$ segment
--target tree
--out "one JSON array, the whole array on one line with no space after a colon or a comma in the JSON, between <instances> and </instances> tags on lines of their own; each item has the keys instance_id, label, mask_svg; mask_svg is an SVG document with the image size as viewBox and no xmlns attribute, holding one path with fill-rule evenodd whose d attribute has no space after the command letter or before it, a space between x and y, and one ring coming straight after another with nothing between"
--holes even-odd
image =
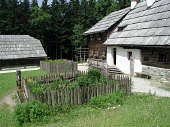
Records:
<instances>
[{"instance_id":1,"label":"tree","mask_svg":"<svg viewBox=\"0 0 170 127\"><path fill-rule=\"evenodd\" d=\"M47 6L48 0L43 0L41 8L42 9L47 12L47 11L49 8L48 4Z\"/></svg>"},{"instance_id":2,"label":"tree","mask_svg":"<svg viewBox=\"0 0 170 127\"><path fill-rule=\"evenodd\" d=\"M32 33L32 37L33 36L39 39L40 39L43 44L44 48L45 46L44 41L46 33L47 35L48 33L51 20L51 15L41 9L40 9L36 6L32 8L33 11L30 17L30 20L29 21L31 25L32 31L33 29Z\"/></svg>"},{"instance_id":3,"label":"tree","mask_svg":"<svg viewBox=\"0 0 170 127\"><path fill-rule=\"evenodd\" d=\"M79 24L76 24L74 27L73 32L74 34L72 36L72 45L74 49L74 53L77 54L78 54L78 51L80 47L86 47L87 46L87 42L86 39L84 39L82 35L84 31L83 28L83 26ZM76 58L76 55L75 56Z\"/></svg>"},{"instance_id":4,"label":"tree","mask_svg":"<svg viewBox=\"0 0 170 127\"><path fill-rule=\"evenodd\" d=\"M20 9L19 13L20 11L19 18L19 24L18 22L20 29L19 35L20 34L27 34L31 33L30 28L30 26L29 22L31 11L30 4L29 0L24 0L24 1L20 3Z\"/></svg>"},{"instance_id":5,"label":"tree","mask_svg":"<svg viewBox=\"0 0 170 127\"><path fill-rule=\"evenodd\" d=\"M6 34L7 32L5 27L9 24L8 23L6 19L7 19L7 14L8 16L7 12L8 14L6 7L7 9L7 1L5 0L0 0L0 34Z\"/></svg>"},{"instance_id":6,"label":"tree","mask_svg":"<svg viewBox=\"0 0 170 127\"><path fill-rule=\"evenodd\" d=\"M31 6L32 8L37 6L38 8L38 4L37 0L32 0Z\"/></svg>"}]
</instances>

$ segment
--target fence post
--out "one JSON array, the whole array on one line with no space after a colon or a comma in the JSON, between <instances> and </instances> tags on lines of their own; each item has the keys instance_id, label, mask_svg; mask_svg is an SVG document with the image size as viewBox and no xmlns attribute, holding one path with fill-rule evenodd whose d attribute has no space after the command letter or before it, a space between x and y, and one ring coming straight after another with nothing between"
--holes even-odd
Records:
<instances>
[{"instance_id":1,"label":"fence post","mask_svg":"<svg viewBox=\"0 0 170 127\"><path fill-rule=\"evenodd\" d=\"M17 78L16 82L18 89L21 89L21 70L17 70L16 73L16 78Z\"/></svg>"}]
</instances>

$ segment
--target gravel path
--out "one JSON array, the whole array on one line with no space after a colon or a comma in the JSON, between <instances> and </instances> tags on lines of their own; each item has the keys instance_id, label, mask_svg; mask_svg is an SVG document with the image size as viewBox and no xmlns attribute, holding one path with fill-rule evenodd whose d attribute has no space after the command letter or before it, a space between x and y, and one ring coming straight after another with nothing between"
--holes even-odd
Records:
<instances>
[{"instance_id":1,"label":"gravel path","mask_svg":"<svg viewBox=\"0 0 170 127\"><path fill-rule=\"evenodd\" d=\"M21 70L23 72L24 71L28 71L39 70L40 68L41 67L37 67L35 68L31 68L23 69L19 69L17 70ZM13 69L15 70L8 70L0 71L0 74L7 73L17 72L16 71L17 69Z\"/></svg>"},{"instance_id":2,"label":"gravel path","mask_svg":"<svg viewBox=\"0 0 170 127\"><path fill-rule=\"evenodd\" d=\"M133 77L132 80L133 81L132 92L149 93L157 95L155 96L170 97L170 92L159 88L159 86L162 84L154 80L149 79L151 80L141 78Z\"/></svg>"},{"instance_id":3,"label":"gravel path","mask_svg":"<svg viewBox=\"0 0 170 127\"><path fill-rule=\"evenodd\" d=\"M78 70L81 71L88 71L88 63L82 63L78 64Z\"/></svg>"}]
</instances>

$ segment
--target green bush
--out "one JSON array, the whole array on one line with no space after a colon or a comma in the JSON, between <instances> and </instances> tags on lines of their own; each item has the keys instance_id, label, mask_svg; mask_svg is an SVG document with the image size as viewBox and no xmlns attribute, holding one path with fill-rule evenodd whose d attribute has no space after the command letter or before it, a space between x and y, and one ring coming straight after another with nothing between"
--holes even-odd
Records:
<instances>
[{"instance_id":1,"label":"green bush","mask_svg":"<svg viewBox=\"0 0 170 127\"><path fill-rule=\"evenodd\" d=\"M89 81L88 76L79 76L76 81L74 85L75 87L79 87L88 86L89 85Z\"/></svg>"},{"instance_id":2,"label":"green bush","mask_svg":"<svg viewBox=\"0 0 170 127\"><path fill-rule=\"evenodd\" d=\"M95 82L100 80L101 76L101 74L99 70L97 69L92 69L88 71L88 77L90 81Z\"/></svg>"},{"instance_id":3,"label":"green bush","mask_svg":"<svg viewBox=\"0 0 170 127\"><path fill-rule=\"evenodd\" d=\"M32 93L36 94L40 94L46 91L47 89L47 85L43 83L37 82L30 82L28 83L27 83L31 88Z\"/></svg>"},{"instance_id":4,"label":"green bush","mask_svg":"<svg viewBox=\"0 0 170 127\"><path fill-rule=\"evenodd\" d=\"M91 99L88 105L91 107L95 108L104 109L108 108L109 107L115 106L120 104L121 106L125 100L126 95L125 92L121 91L118 92L114 93L115 94L110 94L108 95L95 97Z\"/></svg>"},{"instance_id":5,"label":"green bush","mask_svg":"<svg viewBox=\"0 0 170 127\"><path fill-rule=\"evenodd\" d=\"M68 80L57 80L55 81L50 83L50 85L49 89L52 90L58 90L64 88L62 89L70 87L69 83L70 85L70 81Z\"/></svg>"},{"instance_id":6,"label":"green bush","mask_svg":"<svg viewBox=\"0 0 170 127\"><path fill-rule=\"evenodd\" d=\"M51 111L48 105L46 104L42 104L41 102L37 101L33 100L35 101L29 101L22 104L18 104L16 107L14 111L14 117L17 122L17 123L21 125L21 124L29 122L44 121L48 120L48 117L51 113Z\"/></svg>"}]
</instances>

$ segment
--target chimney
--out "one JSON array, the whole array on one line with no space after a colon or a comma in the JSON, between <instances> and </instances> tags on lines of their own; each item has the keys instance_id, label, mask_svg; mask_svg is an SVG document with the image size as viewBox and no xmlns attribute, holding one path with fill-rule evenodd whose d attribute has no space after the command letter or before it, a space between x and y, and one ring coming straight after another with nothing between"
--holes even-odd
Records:
<instances>
[{"instance_id":1,"label":"chimney","mask_svg":"<svg viewBox=\"0 0 170 127\"><path fill-rule=\"evenodd\" d=\"M155 0L147 0L147 7L150 7L154 4Z\"/></svg>"},{"instance_id":2,"label":"chimney","mask_svg":"<svg viewBox=\"0 0 170 127\"><path fill-rule=\"evenodd\" d=\"M135 8L137 4L137 0L131 0L131 9L134 9Z\"/></svg>"}]
</instances>

